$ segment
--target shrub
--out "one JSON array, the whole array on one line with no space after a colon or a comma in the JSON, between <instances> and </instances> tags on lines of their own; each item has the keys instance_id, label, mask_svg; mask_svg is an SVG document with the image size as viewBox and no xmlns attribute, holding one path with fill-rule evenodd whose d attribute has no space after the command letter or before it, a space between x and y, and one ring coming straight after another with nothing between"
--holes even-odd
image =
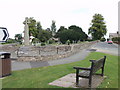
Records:
<instances>
[{"instance_id":1,"label":"shrub","mask_svg":"<svg viewBox=\"0 0 120 90\"><path fill-rule=\"evenodd\" d=\"M41 44L41 46L45 46L46 45L43 41Z\"/></svg>"},{"instance_id":2,"label":"shrub","mask_svg":"<svg viewBox=\"0 0 120 90\"><path fill-rule=\"evenodd\" d=\"M52 44L56 42L53 40L49 40L49 44Z\"/></svg>"},{"instance_id":3,"label":"shrub","mask_svg":"<svg viewBox=\"0 0 120 90\"><path fill-rule=\"evenodd\" d=\"M4 44L15 43L16 43L16 40L14 39L9 38L5 43L4 41Z\"/></svg>"},{"instance_id":4,"label":"shrub","mask_svg":"<svg viewBox=\"0 0 120 90\"><path fill-rule=\"evenodd\" d=\"M70 44L70 40L67 40L66 42L69 46Z\"/></svg>"},{"instance_id":5,"label":"shrub","mask_svg":"<svg viewBox=\"0 0 120 90\"><path fill-rule=\"evenodd\" d=\"M116 42L120 42L120 37L116 37L112 38L112 41L114 42L118 41Z\"/></svg>"}]
</instances>

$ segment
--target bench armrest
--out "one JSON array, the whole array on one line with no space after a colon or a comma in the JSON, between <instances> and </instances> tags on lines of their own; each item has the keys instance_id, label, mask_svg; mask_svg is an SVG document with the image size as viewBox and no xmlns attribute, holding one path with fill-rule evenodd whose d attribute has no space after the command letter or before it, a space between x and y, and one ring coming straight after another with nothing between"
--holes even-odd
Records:
<instances>
[{"instance_id":1,"label":"bench armrest","mask_svg":"<svg viewBox=\"0 0 120 90\"><path fill-rule=\"evenodd\" d=\"M80 70L78 69L85 70L91 70L91 68L87 68L79 67L74 67L72 68L76 69Z\"/></svg>"},{"instance_id":2,"label":"bench armrest","mask_svg":"<svg viewBox=\"0 0 120 90\"><path fill-rule=\"evenodd\" d=\"M96 62L96 60L88 60L91 62Z\"/></svg>"}]
</instances>

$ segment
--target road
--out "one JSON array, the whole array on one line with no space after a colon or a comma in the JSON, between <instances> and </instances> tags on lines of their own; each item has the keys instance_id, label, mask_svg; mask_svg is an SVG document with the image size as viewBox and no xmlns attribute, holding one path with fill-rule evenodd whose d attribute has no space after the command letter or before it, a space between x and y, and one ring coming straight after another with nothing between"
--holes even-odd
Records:
<instances>
[{"instance_id":1,"label":"road","mask_svg":"<svg viewBox=\"0 0 120 90\"><path fill-rule=\"evenodd\" d=\"M117 48L120 48L117 44L109 44L106 42L100 42L98 43L93 45L92 48L92 49L96 49L98 52L109 53L107 54L118 55L118 53L119 55L118 50L120 50L120 49Z\"/></svg>"},{"instance_id":2,"label":"road","mask_svg":"<svg viewBox=\"0 0 120 90\"><path fill-rule=\"evenodd\" d=\"M118 45L114 44L107 44L107 42L101 42L97 43L93 45L89 48L84 49L78 53L75 54L69 57L61 59L49 61L40 62L42 61L38 62L24 62L12 61L12 71L25 69L30 68L40 67L47 66L51 66L60 64L64 64L78 61L85 59L89 54L91 51L103 52L106 53L114 55L118 55Z\"/></svg>"}]
</instances>

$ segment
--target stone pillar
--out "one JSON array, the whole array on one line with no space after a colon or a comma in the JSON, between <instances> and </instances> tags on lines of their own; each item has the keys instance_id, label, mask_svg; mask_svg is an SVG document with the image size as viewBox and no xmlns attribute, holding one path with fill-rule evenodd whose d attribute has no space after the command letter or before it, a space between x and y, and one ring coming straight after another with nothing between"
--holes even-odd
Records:
<instances>
[{"instance_id":1,"label":"stone pillar","mask_svg":"<svg viewBox=\"0 0 120 90\"><path fill-rule=\"evenodd\" d=\"M25 25L24 30L24 45L26 46L30 44L29 39L29 26L28 25L30 22L28 18L29 17L26 17L24 22L22 23Z\"/></svg>"}]
</instances>

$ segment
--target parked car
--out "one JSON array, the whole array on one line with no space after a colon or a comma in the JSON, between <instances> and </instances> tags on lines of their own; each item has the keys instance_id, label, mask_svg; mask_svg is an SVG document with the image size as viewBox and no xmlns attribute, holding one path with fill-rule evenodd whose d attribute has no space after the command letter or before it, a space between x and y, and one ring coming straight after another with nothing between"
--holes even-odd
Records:
<instances>
[{"instance_id":1,"label":"parked car","mask_svg":"<svg viewBox=\"0 0 120 90\"><path fill-rule=\"evenodd\" d=\"M112 44L114 42L112 41L108 41L107 40L108 44Z\"/></svg>"}]
</instances>

